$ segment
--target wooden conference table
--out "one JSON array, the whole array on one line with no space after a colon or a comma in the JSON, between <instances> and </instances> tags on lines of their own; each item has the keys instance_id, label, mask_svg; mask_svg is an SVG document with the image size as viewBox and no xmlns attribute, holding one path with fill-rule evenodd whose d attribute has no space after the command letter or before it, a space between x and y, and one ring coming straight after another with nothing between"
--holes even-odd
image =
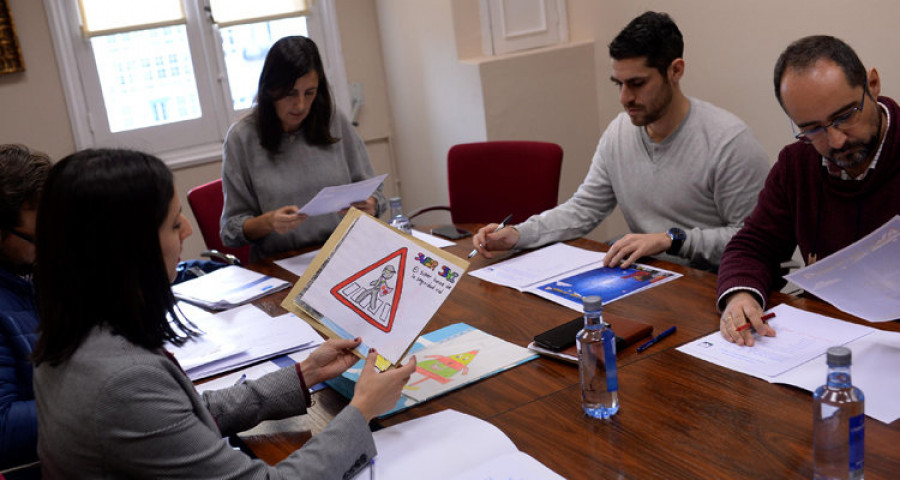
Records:
<instances>
[{"instance_id":1,"label":"wooden conference table","mask_svg":"<svg viewBox=\"0 0 900 480\"><path fill-rule=\"evenodd\" d=\"M581 413L577 366L543 357L376 422L386 427L449 408L487 420L507 434L520 449L568 479L767 479L812 478L812 394L796 387L772 384L678 352L675 347L718 330L718 316L714 309L716 278L713 274L655 260L645 263L682 273L684 277L608 304L603 317L614 324L617 316L638 319L653 325L655 335L675 324L678 332L638 355L633 344L618 354L621 411L609 421L588 419ZM576 312L546 300L465 275L425 330L430 331L460 321L524 347L534 335L577 316ZM307 416L269 431L265 424L242 438L258 457L272 464L281 460L318 432L348 403L346 399L327 388L312 395L315 403ZM868 417L866 424L866 478L870 480L900 478L900 421L887 425ZM774 294L771 305L786 303L805 310L860 323L864 323L818 300ZM280 306L287 290L254 302L273 316L285 312ZM294 282L298 278L267 260L250 268ZM464 257L471 248L469 238L446 250ZM593 250L605 250L607 246L583 239L569 243ZM470 271L498 261L473 257ZM887 330L900 331L897 321L876 325Z\"/></svg>"}]
</instances>

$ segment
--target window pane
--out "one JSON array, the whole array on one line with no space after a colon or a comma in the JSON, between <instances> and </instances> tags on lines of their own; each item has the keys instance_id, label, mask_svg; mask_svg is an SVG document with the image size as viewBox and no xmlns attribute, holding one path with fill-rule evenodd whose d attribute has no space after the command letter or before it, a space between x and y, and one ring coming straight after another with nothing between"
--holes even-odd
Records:
<instances>
[{"instance_id":1,"label":"window pane","mask_svg":"<svg viewBox=\"0 0 900 480\"><path fill-rule=\"evenodd\" d=\"M304 13L309 9L307 0L268 0L263 2L242 0L210 0L210 7L214 18L217 23L230 23L248 19L255 19L295 13Z\"/></svg>"},{"instance_id":2,"label":"window pane","mask_svg":"<svg viewBox=\"0 0 900 480\"><path fill-rule=\"evenodd\" d=\"M97 37L91 39L110 129L113 133L199 118L201 111L185 26L180 25Z\"/></svg>"},{"instance_id":3,"label":"window pane","mask_svg":"<svg viewBox=\"0 0 900 480\"><path fill-rule=\"evenodd\" d=\"M230 91L235 111L250 108L257 92L259 77L266 55L272 44L279 39L286 36L297 35L308 36L305 16L265 22L232 26L220 29Z\"/></svg>"},{"instance_id":4,"label":"window pane","mask_svg":"<svg viewBox=\"0 0 900 480\"><path fill-rule=\"evenodd\" d=\"M84 32L93 32L125 28L146 25L184 21L185 17L181 0L155 0L151 3L144 0L80 0L84 22Z\"/></svg>"}]
</instances>

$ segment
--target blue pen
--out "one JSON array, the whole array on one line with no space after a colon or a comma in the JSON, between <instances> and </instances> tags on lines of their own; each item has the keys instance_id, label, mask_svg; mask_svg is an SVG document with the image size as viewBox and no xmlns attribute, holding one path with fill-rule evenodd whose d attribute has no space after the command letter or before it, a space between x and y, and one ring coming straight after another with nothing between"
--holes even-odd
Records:
<instances>
[{"instance_id":1,"label":"blue pen","mask_svg":"<svg viewBox=\"0 0 900 480\"><path fill-rule=\"evenodd\" d=\"M235 385L240 385L245 383L247 378L246 374L242 374L235 383Z\"/></svg>"},{"instance_id":2,"label":"blue pen","mask_svg":"<svg viewBox=\"0 0 900 480\"><path fill-rule=\"evenodd\" d=\"M677 330L676 326L673 326L668 329L653 338L645 343L641 345L637 348L637 352L642 352L651 346L674 333Z\"/></svg>"}]
</instances>

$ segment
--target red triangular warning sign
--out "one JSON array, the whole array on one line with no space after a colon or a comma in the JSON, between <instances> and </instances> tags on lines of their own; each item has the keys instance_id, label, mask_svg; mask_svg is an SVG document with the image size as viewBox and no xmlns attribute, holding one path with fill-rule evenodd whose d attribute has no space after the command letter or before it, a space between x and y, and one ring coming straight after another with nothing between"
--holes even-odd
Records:
<instances>
[{"instance_id":1,"label":"red triangular warning sign","mask_svg":"<svg viewBox=\"0 0 900 480\"><path fill-rule=\"evenodd\" d=\"M381 259L336 285L330 290L331 294L342 303L350 308L368 323L385 332L389 332L392 327L401 296L407 251L404 247Z\"/></svg>"}]
</instances>

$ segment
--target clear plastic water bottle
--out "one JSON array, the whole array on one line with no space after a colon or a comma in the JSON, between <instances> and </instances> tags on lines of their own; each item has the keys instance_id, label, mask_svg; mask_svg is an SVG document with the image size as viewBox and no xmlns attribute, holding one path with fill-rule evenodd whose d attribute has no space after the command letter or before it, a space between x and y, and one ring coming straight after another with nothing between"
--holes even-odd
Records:
<instances>
[{"instance_id":1,"label":"clear plastic water bottle","mask_svg":"<svg viewBox=\"0 0 900 480\"><path fill-rule=\"evenodd\" d=\"M401 197L392 197L389 201L391 212L391 217L389 225L407 234L411 234L411 223L408 217L407 218L403 212Z\"/></svg>"},{"instance_id":2,"label":"clear plastic water bottle","mask_svg":"<svg viewBox=\"0 0 900 480\"><path fill-rule=\"evenodd\" d=\"M857 480L864 478L864 425L865 421L863 392L851 384L851 350L845 347L830 347L827 352L827 383L815 390L813 397L813 424L814 480L848 479Z\"/></svg>"},{"instance_id":3,"label":"clear plastic water bottle","mask_svg":"<svg viewBox=\"0 0 900 480\"><path fill-rule=\"evenodd\" d=\"M584 328L576 335L582 396L582 408L587 415L593 418L607 419L616 413L619 408L615 334L602 319L602 299L598 296L587 296L583 298L584 314Z\"/></svg>"}]
</instances>

